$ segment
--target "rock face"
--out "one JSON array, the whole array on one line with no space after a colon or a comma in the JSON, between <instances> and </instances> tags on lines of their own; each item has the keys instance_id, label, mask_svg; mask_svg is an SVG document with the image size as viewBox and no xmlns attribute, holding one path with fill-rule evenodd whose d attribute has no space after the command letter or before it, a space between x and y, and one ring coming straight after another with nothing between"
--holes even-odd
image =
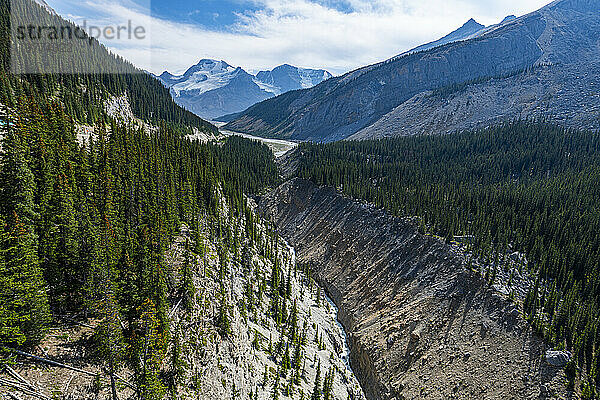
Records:
<instances>
[{"instance_id":1,"label":"rock face","mask_svg":"<svg viewBox=\"0 0 600 400\"><path fill-rule=\"evenodd\" d=\"M333 373L332 395L335 400L365 400L359 383L348 363L348 346L344 332L336 319L336 309L323 294L322 290L300 270L296 270L295 251L278 237L271 236L264 225L259 225L258 242L253 243L243 235L239 238L247 252L244 256L211 234L211 220L201 219L200 254L187 252L196 235L184 224L165 255L165 266L168 272L167 285L170 289L170 299L175 300L182 285L182 269L188 259L195 293L187 310L183 301L173 301L169 311L170 349L163 365L163 375L172 374L173 343L179 343L181 371L175 392L169 391L162 399L199 400L245 399L270 400L277 391L279 400L309 399L319 370L321 384L326 374ZM43 369L33 359L19 358L13 367L25 379L34 384L39 395L27 395L28 392L10 393L15 387L3 385L15 379L5 370L0 368L0 398L31 400L56 398L73 400L112 399L109 385L94 350L93 333L99 321L94 319L84 323L55 326L40 346L37 355L85 370L90 374L78 374L68 369L45 365ZM271 316L273 297L268 284L275 261L282 272L286 271L290 299L283 303L291 313L295 306L299 334L304 338L303 345L293 348L288 330L283 330L288 320L277 325ZM128 386L119 380L117 398L122 399L136 399L133 372L129 365L123 364L120 373L130 381ZM225 303L231 332L225 337L218 321ZM244 227L241 221L228 218L229 209L222 207L223 226L236 225L243 233ZM262 255L267 239L274 250L272 256ZM289 356L291 365L282 370L284 353ZM101 384L94 384L95 374L102 377Z\"/></svg>"},{"instance_id":2,"label":"rock face","mask_svg":"<svg viewBox=\"0 0 600 400\"><path fill-rule=\"evenodd\" d=\"M469 19L463 26L440 39L417 47L402 55L428 50L436 47L462 40L468 39L476 35L486 28L485 26L480 24L473 19Z\"/></svg>"},{"instance_id":3,"label":"rock face","mask_svg":"<svg viewBox=\"0 0 600 400\"><path fill-rule=\"evenodd\" d=\"M284 64L275 68L270 71L260 71L256 76L257 83L267 87L267 89L271 88L271 92L277 95L294 90L310 88L332 77L330 73L324 70L307 69L295 67L288 64Z\"/></svg>"},{"instance_id":4,"label":"rock face","mask_svg":"<svg viewBox=\"0 0 600 400\"><path fill-rule=\"evenodd\" d=\"M157 77L165 86L169 88L174 99L178 104L204 118L211 119L240 112L256 103L288 91L311 87L332 76L327 71L299 68L288 65L282 65L271 71L261 71L255 77L239 67L234 67L223 61L204 59L197 64L191 67L182 75L173 75L166 71Z\"/></svg>"},{"instance_id":5,"label":"rock face","mask_svg":"<svg viewBox=\"0 0 600 400\"><path fill-rule=\"evenodd\" d=\"M456 42L416 53L411 53L331 79L311 89L290 93L253 106L228 125L228 129L257 134L285 137L299 140L330 141L348 138L359 139L426 133L446 133L469 127L485 126L503 119L544 117L567 126L598 129L597 113L600 109L600 96L597 92L600 31L600 2L589 0L559 0L535 12L516 19L510 19L468 40Z\"/></svg>"},{"instance_id":6,"label":"rock face","mask_svg":"<svg viewBox=\"0 0 600 400\"><path fill-rule=\"evenodd\" d=\"M421 235L413 220L395 218L369 206L340 196L332 188L319 188L309 182L296 179L283 184L261 200L261 208L264 216L273 220L280 232L296 249L299 260L310 263L318 280L326 289L339 308L339 319L346 329L351 345L351 363L369 399L476 399L517 399L566 398L563 372L561 368L544 362L545 344L531 332L516 306L484 283L479 274L467 268L465 257L435 238Z\"/></svg>"}]
</instances>

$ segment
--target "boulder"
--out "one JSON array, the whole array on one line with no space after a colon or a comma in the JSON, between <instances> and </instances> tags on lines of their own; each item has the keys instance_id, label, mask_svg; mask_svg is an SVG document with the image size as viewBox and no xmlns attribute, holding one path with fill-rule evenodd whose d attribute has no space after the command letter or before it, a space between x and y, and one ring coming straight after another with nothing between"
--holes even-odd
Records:
<instances>
[{"instance_id":1,"label":"boulder","mask_svg":"<svg viewBox=\"0 0 600 400\"><path fill-rule=\"evenodd\" d=\"M546 362L552 366L557 367L565 367L571 359L572 356L570 352L564 351L548 350L546 353Z\"/></svg>"}]
</instances>

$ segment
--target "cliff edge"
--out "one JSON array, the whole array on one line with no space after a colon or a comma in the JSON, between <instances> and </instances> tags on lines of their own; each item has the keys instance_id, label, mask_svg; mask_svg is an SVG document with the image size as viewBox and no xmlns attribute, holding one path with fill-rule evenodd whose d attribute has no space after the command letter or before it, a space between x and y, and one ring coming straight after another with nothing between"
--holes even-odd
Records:
<instances>
[{"instance_id":1,"label":"cliff edge","mask_svg":"<svg viewBox=\"0 0 600 400\"><path fill-rule=\"evenodd\" d=\"M545 358L546 347L541 338L531 332L517 305L488 286L477 272L468 268L465 256L436 238L420 234L414 220L396 218L370 206L343 197L331 188L320 188L307 181L295 179L285 183L263 198L260 205L262 214L273 221L282 235L296 248L299 261L311 264L316 278L326 289L339 308L339 318L347 332L351 349L351 363L368 399L507 399L572 398L566 390L563 368L550 365Z\"/></svg>"}]
</instances>

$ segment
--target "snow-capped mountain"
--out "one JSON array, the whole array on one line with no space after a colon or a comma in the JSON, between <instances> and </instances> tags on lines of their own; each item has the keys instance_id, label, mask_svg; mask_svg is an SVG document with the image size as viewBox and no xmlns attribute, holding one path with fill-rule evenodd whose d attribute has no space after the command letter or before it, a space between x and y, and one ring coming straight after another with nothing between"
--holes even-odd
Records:
<instances>
[{"instance_id":1,"label":"snow-capped mountain","mask_svg":"<svg viewBox=\"0 0 600 400\"><path fill-rule=\"evenodd\" d=\"M47 4L45 0L34 0L34 2L38 4L47 10L50 14L57 15L56 11L51 7Z\"/></svg>"},{"instance_id":2,"label":"snow-capped mountain","mask_svg":"<svg viewBox=\"0 0 600 400\"><path fill-rule=\"evenodd\" d=\"M333 76L327 71L300 68L292 66L288 64L284 64L275 68L271 71L261 71L256 76L256 83L260 86L264 87L266 91L271 91L276 95L284 93L288 91L300 89L310 88Z\"/></svg>"},{"instance_id":3,"label":"snow-capped mountain","mask_svg":"<svg viewBox=\"0 0 600 400\"><path fill-rule=\"evenodd\" d=\"M173 97L177 103L203 118L212 119L225 115L241 112L256 103L292 90L310 88L332 77L330 73L324 70L304 69L285 64L270 71L261 71L255 76L248 73L240 67L234 67L223 61L204 59L197 64L188 69L183 75L174 75L166 71L157 77L165 86L169 88Z\"/></svg>"},{"instance_id":4,"label":"snow-capped mountain","mask_svg":"<svg viewBox=\"0 0 600 400\"><path fill-rule=\"evenodd\" d=\"M499 24L495 24L487 27L479 23L472 18L469 20L461 27L447 35L435 41L421 45L402 54L400 56L421 51L432 49L436 47L451 43L475 38L480 36L516 19L515 15L509 15L502 20Z\"/></svg>"},{"instance_id":5,"label":"snow-capped mountain","mask_svg":"<svg viewBox=\"0 0 600 400\"><path fill-rule=\"evenodd\" d=\"M488 126L517 119L543 119L569 128L597 130L600 99L597 94L600 60L598 49L600 4L599 0L557 0L534 12L517 18L510 17L499 24L468 35L454 35L447 44L438 45L423 51L415 51L335 77L312 89L297 91L257 104L239 115L227 125L226 129L257 135L270 136L286 139L327 142L345 139L373 139L392 136L446 133ZM475 30L479 27L470 21Z\"/></svg>"}]
</instances>

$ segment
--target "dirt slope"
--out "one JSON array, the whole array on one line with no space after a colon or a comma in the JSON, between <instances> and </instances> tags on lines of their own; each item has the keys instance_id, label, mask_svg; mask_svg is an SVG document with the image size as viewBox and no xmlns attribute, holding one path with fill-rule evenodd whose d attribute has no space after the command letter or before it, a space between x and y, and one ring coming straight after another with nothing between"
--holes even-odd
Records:
<instances>
[{"instance_id":1,"label":"dirt slope","mask_svg":"<svg viewBox=\"0 0 600 400\"><path fill-rule=\"evenodd\" d=\"M572 398L566 392L563 369L549 366L544 357L546 348L542 340L530 331L517 306L485 284L479 273L467 268L464 256L437 239L419 234L415 223L411 220L394 218L381 211L338 195L333 189L319 188L308 182L297 179L283 184L261 201L262 213L275 222L280 232L296 249L299 260L312 263L317 278L330 294L340 310L339 318L345 327L351 342L351 363L369 399L509 399Z\"/></svg>"}]
</instances>

